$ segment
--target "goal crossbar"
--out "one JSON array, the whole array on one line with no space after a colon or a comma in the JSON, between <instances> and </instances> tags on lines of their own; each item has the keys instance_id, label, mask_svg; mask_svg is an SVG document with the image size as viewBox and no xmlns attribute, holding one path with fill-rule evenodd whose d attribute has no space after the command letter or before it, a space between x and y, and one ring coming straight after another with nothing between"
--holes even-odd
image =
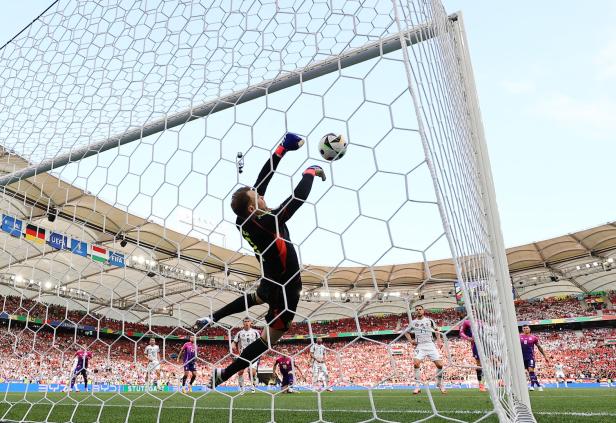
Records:
<instances>
[{"instance_id":1,"label":"goal crossbar","mask_svg":"<svg viewBox=\"0 0 616 423\"><path fill-rule=\"evenodd\" d=\"M183 125L187 123L262 97L267 95L375 58L402 49L401 39L404 39L407 47L432 38L435 32L430 24L423 24L402 33L396 33L343 53L308 66L300 70L291 72L278 77L202 104L198 106L188 108L170 115L166 115L140 126L97 142L75 149L71 151L26 167L0 177L0 187L4 187L19 181L62 167L66 165L123 145L136 141L165 130ZM449 19L456 20L458 15L454 13L449 15Z\"/></svg>"}]
</instances>

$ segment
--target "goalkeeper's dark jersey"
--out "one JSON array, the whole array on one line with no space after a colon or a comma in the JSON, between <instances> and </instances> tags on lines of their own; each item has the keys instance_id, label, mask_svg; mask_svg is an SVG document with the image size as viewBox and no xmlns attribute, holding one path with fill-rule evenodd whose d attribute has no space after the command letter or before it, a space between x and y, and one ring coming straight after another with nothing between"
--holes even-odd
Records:
<instances>
[{"instance_id":1,"label":"goalkeeper's dark jersey","mask_svg":"<svg viewBox=\"0 0 616 423\"><path fill-rule=\"evenodd\" d=\"M294 194L285 200L279 207L259 216L254 213L249 218L237 217L236 224L244 238L250 244L261 263L263 275L266 279L283 285L292 279L299 278L299 263L296 251L290 240L290 235L286 223L294 214L304 202L309 195L314 177L310 175L304 175L295 189ZM274 154L271 159L266 162L259 174L255 187L258 195L263 196L281 158Z\"/></svg>"}]
</instances>

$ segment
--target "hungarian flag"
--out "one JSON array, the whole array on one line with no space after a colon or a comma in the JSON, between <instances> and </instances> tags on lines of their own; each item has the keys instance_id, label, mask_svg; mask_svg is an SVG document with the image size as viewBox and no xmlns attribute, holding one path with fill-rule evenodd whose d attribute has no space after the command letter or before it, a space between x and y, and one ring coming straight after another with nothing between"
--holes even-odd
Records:
<instances>
[{"instance_id":1,"label":"hungarian flag","mask_svg":"<svg viewBox=\"0 0 616 423\"><path fill-rule=\"evenodd\" d=\"M91 245L91 256L92 260L99 262L104 263L108 261L108 252L106 248L95 245Z\"/></svg>"},{"instance_id":2,"label":"hungarian flag","mask_svg":"<svg viewBox=\"0 0 616 423\"><path fill-rule=\"evenodd\" d=\"M25 234L25 238L40 244L43 244L45 241L45 229L29 224L27 224Z\"/></svg>"}]
</instances>

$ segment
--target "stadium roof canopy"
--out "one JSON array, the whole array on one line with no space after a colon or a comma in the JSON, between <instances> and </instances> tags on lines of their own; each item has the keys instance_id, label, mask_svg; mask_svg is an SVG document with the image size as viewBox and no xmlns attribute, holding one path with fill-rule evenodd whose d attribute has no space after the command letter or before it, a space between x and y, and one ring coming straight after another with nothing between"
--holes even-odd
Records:
<instances>
[{"instance_id":1,"label":"stadium roof canopy","mask_svg":"<svg viewBox=\"0 0 616 423\"><path fill-rule=\"evenodd\" d=\"M132 321L150 321L154 324L185 324L236 297L241 290L252 285L260 275L260 266L255 258L179 233L110 205L95 196L49 174L43 174L5 187L1 199L3 212L46 229L111 248L132 258L127 267L106 266L65 250L58 250L1 232L2 251L0 257L1 293L21 295L100 313L114 318ZM306 265L302 275L305 291L298 318L331 319L366 313L405 312L408 297L430 307L454 306L453 283L457 278L451 259L427 262L374 267L345 267L336 269L320 266ZM611 272L616 251L616 223L612 222L594 228L508 249L507 256L513 284L521 298L541 297L569 293L579 293L616 288L616 272ZM10 173L29 165L23 158L5 153L0 161L0 173ZM51 209L58 216L52 224L47 217ZM379 296L368 302L362 300L366 293ZM325 279L330 292L321 290ZM120 246L120 237L127 240L127 246ZM257 314L265 312L262 306L256 309Z\"/></svg>"}]
</instances>

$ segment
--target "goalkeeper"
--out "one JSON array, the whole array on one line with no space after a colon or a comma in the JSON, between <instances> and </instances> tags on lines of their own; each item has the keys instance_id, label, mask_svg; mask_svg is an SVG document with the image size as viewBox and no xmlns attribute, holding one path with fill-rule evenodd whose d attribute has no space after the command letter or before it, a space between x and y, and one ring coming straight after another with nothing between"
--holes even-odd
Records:
<instances>
[{"instance_id":1,"label":"goalkeeper","mask_svg":"<svg viewBox=\"0 0 616 423\"><path fill-rule=\"evenodd\" d=\"M269 160L264 165L253 188L243 186L232 195L231 207L237 216L236 224L244 239L250 244L262 266L262 278L255 293L251 293L239 298L207 317L197 320L197 326L205 327L230 315L242 312L256 305L266 303L270 306L266 316L268 326L259 338L244 348L240 356L224 369L215 369L212 376L212 387L219 385L250 365L269 349L269 345L276 343L289 328L293 319L299 300L302 287L298 257L290 238L286 223L306 200L310 192L314 177L326 178L323 169L318 166L310 166L303 173L303 177L295 189L293 195L288 198L276 209L269 209L263 197L278 165L286 152L299 149L305 142L301 137L292 133L286 133L283 140Z\"/></svg>"}]
</instances>

